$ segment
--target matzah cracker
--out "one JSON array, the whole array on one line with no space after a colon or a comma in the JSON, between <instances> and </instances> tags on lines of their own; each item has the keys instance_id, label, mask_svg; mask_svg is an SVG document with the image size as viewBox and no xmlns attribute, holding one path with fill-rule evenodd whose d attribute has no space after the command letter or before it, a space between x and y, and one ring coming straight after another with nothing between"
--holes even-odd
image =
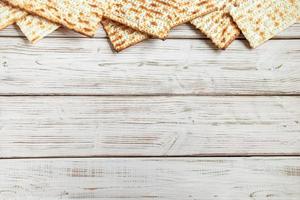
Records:
<instances>
[{"instance_id":1,"label":"matzah cracker","mask_svg":"<svg viewBox=\"0 0 300 200\"><path fill-rule=\"evenodd\" d=\"M173 27L190 21L198 17L203 16L217 10L216 3L216 1L214 0L173 0L171 1L177 2L180 7L183 11L180 13L176 13L175 20L172 20L171 26Z\"/></svg>"},{"instance_id":2,"label":"matzah cracker","mask_svg":"<svg viewBox=\"0 0 300 200\"><path fill-rule=\"evenodd\" d=\"M17 24L21 30L27 38L31 43L35 43L40 40L54 31L59 28L59 25L58 25L40 17L36 16L29 15L24 18L18 21L17 20Z\"/></svg>"},{"instance_id":3,"label":"matzah cracker","mask_svg":"<svg viewBox=\"0 0 300 200\"><path fill-rule=\"evenodd\" d=\"M297 12L297 0L242 0L235 5L230 8L230 13L236 23L246 38L249 42L251 47L255 48L274 36L281 31L285 29L296 22Z\"/></svg>"},{"instance_id":4,"label":"matzah cracker","mask_svg":"<svg viewBox=\"0 0 300 200\"><path fill-rule=\"evenodd\" d=\"M28 12L33 14L38 15L46 19L55 23L60 24L85 35L93 37L100 24L102 17L103 12L101 6L99 2L95 0L2 0L14 6L21 8Z\"/></svg>"},{"instance_id":5,"label":"matzah cracker","mask_svg":"<svg viewBox=\"0 0 300 200\"><path fill-rule=\"evenodd\" d=\"M298 17L297 20L299 24L300 22L300 0L298 0L298 4L297 8L298 12Z\"/></svg>"},{"instance_id":6,"label":"matzah cracker","mask_svg":"<svg viewBox=\"0 0 300 200\"><path fill-rule=\"evenodd\" d=\"M105 10L104 15L107 18L125 25L139 31L150 35L156 37L164 39L167 35L171 28L175 26L189 21L195 18L211 12L217 9L214 4L214 1L210 0L111 0Z\"/></svg>"},{"instance_id":7,"label":"matzah cracker","mask_svg":"<svg viewBox=\"0 0 300 200\"><path fill-rule=\"evenodd\" d=\"M148 39L148 35L132 29L126 26L119 23L105 18L102 22L104 29L106 32L115 50L119 52L123 50L144 40Z\"/></svg>"},{"instance_id":8,"label":"matzah cracker","mask_svg":"<svg viewBox=\"0 0 300 200\"><path fill-rule=\"evenodd\" d=\"M233 21L230 15L224 10L218 10L202 17L197 18L191 21L191 25L192 24L209 38L210 38L215 45L219 48L221 49L225 49L240 35L240 31L237 26Z\"/></svg>"},{"instance_id":9,"label":"matzah cracker","mask_svg":"<svg viewBox=\"0 0 300 200\"><path fill-rule=\"evenodd\" d=\"M27 13L18 9L14 8L9 5L7 5L4 3L0 1L0 30L5 28L10 25L15 23L18 20L26 16L27 14Z\"/></svg>"},{"instance_id":10,"label":"matzah cracker","mask_svg":"<svg viewBox=\"0 0 300 200\"><path fill-rule=\"evenodd\" d=\"M202 17L199 17L191 21L191 25L192 24L209 38L210 38L215 45L219 48L221 49L225 49L240 35L240 31L236 24L233 21L230 15L228 10L230 6L236 0L216 0L216 4L218 8L218 10L211 13Z\"/></svg>"}]
</instances>

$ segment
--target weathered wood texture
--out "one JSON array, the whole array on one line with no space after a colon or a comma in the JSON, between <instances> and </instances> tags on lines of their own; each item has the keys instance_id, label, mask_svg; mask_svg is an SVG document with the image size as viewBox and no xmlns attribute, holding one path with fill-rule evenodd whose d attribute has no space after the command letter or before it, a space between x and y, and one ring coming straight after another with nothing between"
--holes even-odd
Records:
<instances>
[{"instance_id":1,"label":"weathered wood texture","mask_svg":"<svg viewBox=\"0 0 300 200\"><path fill-rule=\"evenodd\" d=\"M36 45L27 45L19 38L0 38L0 82L0 94L4 95L25 94L55 94L64 95L68 94L83 95L151 95L161 94L210 95L261 95L300 94L300 40L273 40L256 49L252 50L247 48L244 41L237 41L226 51L218 51L204 40L182 40L172 39L164 41L152 40L142 43L119 54L114 53L110 48L108 41L103 39L65 38L51 38L45 39Z\"/></svg>"},{"instance_id":2,"label":"weathered wood texture","mask_svg":"<svg viewBox=\"0 0 300 200\"><path fill-rule=\"evenodd\" d=\"M17 160L0 160L0 200L10 199L21 200L28 199L32 200L49 199L129 199L139 200L144 199L180 200L185 199L210 200L239 200L243 199L264 200L268 199L277 200L300 200L300 158L290 157L283 158L201 158L146 159L77 159Z\"/></svg>"},{"instance_id":3,"label":"weathered wood texture","mask_svg":"<svg viewBox=\"0 0 300 200\"><path fill-rule=\"evenodd\" d=\"M170 33L168 38L207 38L202 34L190 24L185 24L174 28ZM286 30L278 34L275 38L300 38L300 23L298 23L290 27ZM62 28L48 36L49 37L62 37L66 38L71 37L86 37L84 36L69 30ZM14 26L10 26L10 27L0 31L0 37L10 37L23 36L23 35L19 30L18 28ZM103 38L107 36L101 27L95 37L99 38Z\"/></svg>"},{"instance_id":4,"label":"weathered wood texture","mask_svg":"<svg viewBox=\"0 0 300 200\"><path fill-rule=\"evenodd\" d=\"M217 155L259 155L272 154L283 155L287 154L294 155L300 155L300 108L300 97L0 97L0 154L1 158L10 157L102 156L137 156L200 155L204 156Z\"/></svg>"},{"instance_id":5,"label":"weathered wood texture","mask_svg":"<svg viewBox=\"0 0 300 200\"><path fill-rule=\"evenodd\" d=\"M0 200L80 199L137 199L245 200L300 200L300 157L290 157L286 155L300 156L300 96L271 96L260 97L255 95L300 95L300 39L300 24L296 24L255 50L250 50L244 38L234 42L227 51L219 51L201 34L188 25L181 26L172 31L168 41L149 40L118 54L112 52L104 32L100 29L95 39L82 38L79 34L61 29L35 45L27 44L19 31L11 27L0 32L0 96L0 109ZM251 155L285 155L281 157L233 158L196 158L184 156L246 156ZM129 158L133 156L166 156L162 158ZM43 95L92 95L79 97L71 96L47 96ZM91 157L96 156L107 158L65 158L70 157ZM127 158L108 158L117 156L129 156ZM37 96L12 96L8 95L42 95ZM229 96L225 95L254 95L250 96ZM174 159L167 156L181 156ZM114 97L95 95L114 95Z\"/></svg>"}]
</instances>

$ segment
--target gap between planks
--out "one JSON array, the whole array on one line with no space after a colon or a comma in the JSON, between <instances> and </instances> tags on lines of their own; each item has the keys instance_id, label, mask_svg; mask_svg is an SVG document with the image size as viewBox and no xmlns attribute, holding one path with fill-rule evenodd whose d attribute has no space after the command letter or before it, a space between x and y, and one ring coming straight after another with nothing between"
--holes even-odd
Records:
<instances>
[{"instance_id":1,"label":"gap between planks","mask_svg":"<svg viewBox=\"0 0 300 200\"><path fill-rule=\"evenodd\" d=\"M10 94L6 94L0 93L0 97L299 97L300 95L300 94L296 93L286 93L282 94L278 93L254 94L231 94L223 93L213 94L209 93L197 94L169 94L165 93L149 94L93 94L85 93L87 94L82 93L76 94L78 93L53 93L37 94L33 93L23 94L14 93Z\"/></svg>"}]
</instances>

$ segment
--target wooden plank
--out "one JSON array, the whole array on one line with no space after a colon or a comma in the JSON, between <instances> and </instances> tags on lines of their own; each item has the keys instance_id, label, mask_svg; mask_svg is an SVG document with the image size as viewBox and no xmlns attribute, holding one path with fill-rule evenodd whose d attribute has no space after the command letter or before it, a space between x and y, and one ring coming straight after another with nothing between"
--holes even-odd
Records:
<instances>
[{"instance_id":1,"label":"wooden plank","mask_svg":"<svg viewBox=\"0 0 300 200\"><path fill-rule=\"evenodd\" d=\"M142 43L119 54L113 52L105 39L52 38L46 39L33 46L24 44L20 38L0 38L0 95L28 94L37 95L54 94L65 95L158 95L180 94L187 95L263 95L300 94L300 40L273 40L254 50L248 49L243 41L237 41L226 51L218 51L205 41L191 40L181 40L171 39L166 41L152 40Z\"/></svg>"},{"instance_id":2,"label":"wooden plank","mask_svg":"<svg viewBox=\"0 0 300 200\"><path fill-rule=\"evenodd\" d=\"M268 154L285 155L300 155L300 97L0 97L0 157L4 158L19 157L57 157L80 156L173 156L196 155L211 156L222 155L264 155Z\"/></svg>"},{"instance_id":3,"label":"wooden plank","mask_svg":"<svg viewBox=\"0 0 300 200\"><path fill-rule=\"evenodd\" d=\"M132 199L138 200L142 199L179 200L186 199L209 200L233 200L248 199L263 200L267 199L290 200L300 200L300 157L286 157L284 158L183 158L119 159L74 159L0 160L0 199L13 199L18 200L29 199L33 200L46 199Z\"/></svg>"},{"instance_id":4,"label":"wooden plank","mask_svg":"<svg viewBox=\"0 0 300 200\"><path fill-rule=\"evenodd\" d=\"M207 38L202 34L190 24L184 24L174 28L169 34L169 38ZM286 30L277 35L275 38L287 39L288 38L300 38L300 23L298 23L290 27ZM23 36L23 35L19 30L18 28L14 26L10 26L10 27L0 31L0 37L5 37L9 36L10 37ZM60 30L55 32L48 37L76 37L76 38L80 37L84 37L84 36L68 30L66 29L61 28ZM99 38L103 38L107 36L101 27L95 37Z\"/></svg>"}]
</instances>

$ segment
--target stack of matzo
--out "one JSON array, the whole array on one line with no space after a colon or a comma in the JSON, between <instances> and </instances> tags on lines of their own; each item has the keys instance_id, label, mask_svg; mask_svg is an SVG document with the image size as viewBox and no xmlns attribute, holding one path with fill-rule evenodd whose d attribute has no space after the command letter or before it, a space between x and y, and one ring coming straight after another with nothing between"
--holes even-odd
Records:
<instances>
[{"instance_id":1,"label":"stack of matzo","mask_svg":"<svg viewBox=\"0 0 300 200\"><path fill-rule=\"evenodd\" d=\"M300 18L300 0L0 0L0 30L15 22L31 43L34 43L43 38L62 26L93 38L101 22L115 50L120 51L147 39L152 38L166 39L168 34L172 28L178 25L189 22L206 35L219 49L225 49L242 33L249 42L251 47L257 47L294 23Z\"/></svg>"}]
</instances>

